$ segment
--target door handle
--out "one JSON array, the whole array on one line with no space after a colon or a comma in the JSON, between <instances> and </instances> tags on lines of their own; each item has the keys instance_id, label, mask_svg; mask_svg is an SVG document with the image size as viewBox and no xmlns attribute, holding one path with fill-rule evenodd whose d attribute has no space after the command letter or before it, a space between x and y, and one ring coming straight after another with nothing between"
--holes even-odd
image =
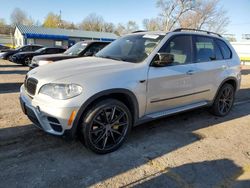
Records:
<instances>
[{"instance_id":1,"label":"door handle","mask_svg":"<svg viewBox=\"0 0 250 188\"><path fill-rule=\"evenodd\" d=\"M185 73L188 75L192 75L196 72L194 70L190 70Z\"/></svg>"}]
</instances>

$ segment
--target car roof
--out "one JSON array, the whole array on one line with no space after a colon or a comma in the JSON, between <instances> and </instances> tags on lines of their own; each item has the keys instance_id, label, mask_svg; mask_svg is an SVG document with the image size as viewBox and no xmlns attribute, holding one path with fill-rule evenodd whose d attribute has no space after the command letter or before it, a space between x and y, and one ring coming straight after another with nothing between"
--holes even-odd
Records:
<instances>
[{"instance_id":1,"label":"car roof","mask_svg":"<svg viewBox=\"0 0 250 188\"><path fill-rule=\"evenodd\" d=\"M203 30L195 29L183 28L180 28L176 29L172 31L167 32L159 31L136 31L132 33L128 34L129 35L144 35L148 34L159 35L166 35L172 33L190 34L195 35L201 35L206 36L213 37L221 39L225 39L219 34L214 32Z\"/></svg>"}]
</instances>

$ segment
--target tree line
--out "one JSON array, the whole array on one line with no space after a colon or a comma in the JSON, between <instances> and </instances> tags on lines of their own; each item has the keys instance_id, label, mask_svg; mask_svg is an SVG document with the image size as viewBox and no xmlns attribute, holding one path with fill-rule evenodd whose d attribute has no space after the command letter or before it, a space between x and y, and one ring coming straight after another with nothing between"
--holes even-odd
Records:
<instances>
[{"instance_id":1,"label":"tree line","mask_svg":"<svg viewBox=\"0 0 250 188\"><path fill-rule=\"evenodd\" d=\"M220 33L222 34L226 32L226 28L229 23L229 19L226 12L220 4L219 0L156 0L156 7L158 8L159 12L158 16L154 18L147 18L142 21L143 29L151 31L170 31L176 28L180 27L187 28L202 29ZM58 14L51 12L47 14L42 24L29 16L28 16L26 12L16 7L10 15L11 26L13 27L17 24L41 26L49 28L81 29L82 30L91 31L110 32L118 34L116 35L121 35L135 31L139 29L139 25L134 20L130 20L126 23L122 23L114 24L114 23L105 21L102 16L93 13L87 16L79 23L75 23L71 21L63 20L60 13ZM6 31L6 23L4 19L0 19L0 32L1 34L5 28Z\"/></svg>"}]
</instances>

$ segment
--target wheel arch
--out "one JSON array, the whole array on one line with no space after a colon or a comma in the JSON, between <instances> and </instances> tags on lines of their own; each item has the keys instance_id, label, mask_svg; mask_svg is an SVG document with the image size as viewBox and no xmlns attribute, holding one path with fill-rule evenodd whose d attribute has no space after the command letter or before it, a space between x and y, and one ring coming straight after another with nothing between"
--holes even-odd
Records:
<instances>
[{"instance_id":1,"label":"wheel arch","mask_svg":"<svg viewBox=\"0 0 250 188\"><path fill-rule=\"evenodd\" d=\"M133 118L133 123L134 123L138 120L139 112L139 107L137 99L134 93L131 91L127 89L108 89L110 90L105 90L95 94L82 104L76 116L71 129L65 131L65 135L70 138L74 138L75 137L78 130L78 126L80 122L82 117L93 104L99 101L109 98L116 99L124 103L129 109Z\"/></svg>"},{"instance_id":2,"label":"wheel arch","mask_svg":"<svg viewBox=\"0 0 250 188\"><path fill-rule=\"evenodd\" d=\"M236 78L234 77L229 77L225 79L224 79L220 85L219 86L216 92L216 94L213 99L213 103L215 99L223 85L227 83L231 84L234 88L235 90L236 91L238 87L238 82Z\"/></svg>"}]
</instances>

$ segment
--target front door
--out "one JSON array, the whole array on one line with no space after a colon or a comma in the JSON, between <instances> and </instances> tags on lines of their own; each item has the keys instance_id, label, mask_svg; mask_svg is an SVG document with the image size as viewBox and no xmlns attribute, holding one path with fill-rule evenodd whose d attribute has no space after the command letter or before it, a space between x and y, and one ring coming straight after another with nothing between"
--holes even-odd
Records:
<instances>
[{"instance_id":1,"label":"front door","mask_svg":"<svg viewBox=\"0 0 250 188\"><path fill-rule=\"evenodd\" d=\"M195 66L192 62L192 39L191 35L178 35L169 39L159 52L160 53L169 53L174 55L174 63L171 64L165 67L150 67L148 74L147 97L147 107L146 114L149 114L187 105L191 103L193 98L194 88L193 77L193 73Z\"/></svg>"}]
</instances>

